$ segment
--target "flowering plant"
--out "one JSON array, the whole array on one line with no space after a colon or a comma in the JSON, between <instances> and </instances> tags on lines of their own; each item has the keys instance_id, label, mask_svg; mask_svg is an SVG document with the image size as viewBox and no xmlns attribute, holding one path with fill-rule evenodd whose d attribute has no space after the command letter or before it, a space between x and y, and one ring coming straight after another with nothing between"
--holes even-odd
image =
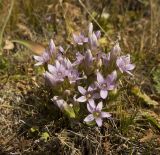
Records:
<instances>
[{"instance_id":1,"label":"flowering plant","mask_svg":"<svg viewBox=\"0 0 160 155\"><path fill-rule=\"evenodd\" d=\"M121 49L117 41L114 46L109 53L105 53L100 46L99 41L101 35L100 31L93 32L93 25L91 22L89 25L88 35L86 37L82 34L73 34L73 46L75 50L70 51L66 52L61 46L56 47L52 39L50 40L49 48L44 51L42 55L38 56L34 56L35 60L37 61L36 66L44 65L45 71L43 74L47 84L51 87L54 92L55 96L53 96L52 100L56 106L58 106L61 111L65 113L71 118L77 118L81 115L87 124L94 124L96 123L99 127L102 126L102 118L110 118L111 114L109 112L105 111L109 96L113 91L117 89L118 85L118 81L121 74L126 74L133 75L130 71L134 69L135 65L130 63L130 54L120 56L121 52ZM83 111L83 115L79 114ZM87 115L88 111L91 114Z\"/></svg>"}]
</instances>

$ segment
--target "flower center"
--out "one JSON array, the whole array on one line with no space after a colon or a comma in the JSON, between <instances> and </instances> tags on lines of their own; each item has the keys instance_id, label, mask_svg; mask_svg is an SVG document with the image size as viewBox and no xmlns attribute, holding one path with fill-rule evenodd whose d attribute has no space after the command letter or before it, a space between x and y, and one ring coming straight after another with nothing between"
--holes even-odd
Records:
<instances>
[{"instance_id":1,"label":"flower center","mask_svg":"<svg viewBox=\"0 0 160 155\"><path fill-rule=\"evenodd\" d=\"M94 113L93 111L93 116L97 118L98 117L100 117L100 112L96 111Z\"/></svg>"},{"instance_id":2,"label":"flower center","mask_svg":"<svg viewBox=\"0 0 160 155\"><path fill-rule=\"evenodd\" d=\"M92 95L89 93L85 96L89 99L89 97L90 99Z\"/></svg>"},{"instance_id":3,"label":"flower center","mask_svg":"<svg viewBox=\"0 0 160 155\"><path fill-rule=\"evenodd\" d=\"M102 88L106 88L107 86L104 82L102 85Z\"/></svg>"},{"instance_id":4,"label":"flower center","mask_svg":"<svg viewBox=\"0 0 160 155\"><path fill-rule=\"evenodd\" d=\"M58 72L58 74L57 72L58 76L62 76L62 72Z\"/></svg>"}]
</instances>

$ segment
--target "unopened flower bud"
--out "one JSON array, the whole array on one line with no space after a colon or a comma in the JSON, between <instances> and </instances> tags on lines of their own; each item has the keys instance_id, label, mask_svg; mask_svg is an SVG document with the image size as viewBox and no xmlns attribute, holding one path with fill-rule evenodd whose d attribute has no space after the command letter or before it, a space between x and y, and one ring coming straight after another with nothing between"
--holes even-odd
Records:
<instances>
[{"instance_id":1,"label":"unopened flower bud","mask_svg":"<svg viewBox=\"0 0 160 155\"><path fill-rule=\"evenodd\" d=\"M70 96L71 95L71 91L69 90L65 90L64 93L64 95Z\"/></svg>"},{"instance_id":2,"label":"unopened flower bud","mask_svg":"<svg viewBox=\"0 0 160 155\"><path fill-rule=\"evenodd\" d=\"M121 49L118 42L114 45L114 46L111 51L111 56L110 54L111 58L112 59L116 59L119 55L120 57Z\"/></svg>"}]
</instances>

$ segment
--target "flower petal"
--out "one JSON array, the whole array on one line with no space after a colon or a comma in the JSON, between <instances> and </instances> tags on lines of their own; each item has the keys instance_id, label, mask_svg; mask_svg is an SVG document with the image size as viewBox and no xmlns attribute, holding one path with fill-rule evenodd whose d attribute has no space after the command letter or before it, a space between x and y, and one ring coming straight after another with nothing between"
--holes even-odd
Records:
<instances>
[{"instance_id":1,"label":"flower petal","mask_svg":"<svg viewBox=\"0 0 160 155\"><path fill-rule=\"evenodd\" d=\"M129 64L126 66L126 70L133 70L135 67L135 65L133 64Z\"/></svg>"},{"instance_id":2,"label":"flower petal","mask_svg":"<svg viewBox=\"0 0 160 155\"><path fill-rule=\"evenodd\" d=\"M48 68L49 72L52 72L50 73L55 74L56 70L56 68L52 65L48 64Z\"/></svg>"},{"instance_id":3,"label":"flower petal","mask_svg":"<svg viewBox=\"0 0 160 155\"><path fill-rule=\"evenodd\" d=\"M43 60L42 56L38 56L34 55L33 58L37 61L38 61L42 62Z\"/></svg>"},{"instance_id":4,"label":"flower petal","mask_svg":"<svg viewBox=\"0 0 160 155\"><path fill-rule=\"evenodd\" d=\"M94 120L93 114L89 114L84 120L86 122L90 122Z\"/></svg>"},{"instance_id":5,"label":"flower petal","mask_svg":"<svg viewBox=\"0 0 160 155\"><path fill-rule=\"evenodd\" d=\"M44 74L43 74L45 79L49 81L50 84L55 85L57 82L56 78L51 74L50 73L46 71Z\"/></svg>"},{"instance_id":6,"label":"flower petal","mask_svg":"<svg viewBox=\"0 0 160 155\"><path fill-rule=\"evenodd\" d=\"M82 96L78 98L77 101L80 102L86 102L87 101L86 96Z\"/></svg>"},{"instance_id":7,"label":"flower petal","mask_svg":"<svg viewBox=\"0 0 160 155\"><path fill-rule=\"evenodd\" d=\"M126 54L128 55L124 56L126 64L129 64L130 62L130 54Z\"/></svg>"},{"instance_id":8,"label":"flower petal","mask_svg":"<svg viewBox=\"0 0 160 155\"><path fill-rule=\"evenodd\" d=\"M50 40L49 49L51 54L53 54L55 50L56 47L55 46L53 39Z\"/></svg>"},{"instance_id":9,"label":"flower petal","mask_svg":"<svg viewBox=\"0 0 160 155\"><path fill-rule=\"evenodd\" d=\"M101 73L99 71L97 74L97 79L98 83L103 83L104 81L104 79Z\"/></svg>"},{"instance_id":10,"label":"flower petal","mask_svg":"<svg viewBox=\"0 0 160 155\"><path fill-rule=\"evenodd\" d=\"M88 91L93 91L95 89L93 87L89 86L87 90Z\"/></svg>"},{"instance_id":11,"label":"flower petal","mask_svg":"<svg viewBox=\"0 0 160 155\"><path fill-rule=\"evenodd\" d=\"M90 113L91 113L95 110L89 105L91 104L87 104L87 108Z\"/></svg>"},{"instance_id":12,"label":"flower petal","mask_svg":"<svg viewBox=\"0 0 160 155\"><path fill-rule=\"evenodd\" d=\"M58 68L59 69L61 65L59 61L56 60L55 62L56 68Z\"/></svg>"},{"instance_id":13,"label":"flower petal","mask_svg":"<svg viewBox=\"0 0 160 155\"><path fill-rule=\"evenodd\" d=\"M34 65L35 66L39 66L43 64L43 62L39 62Z\"/></svg>"},{"instance_id":14,"label":"flower petal","mask_svg":"<svg viewBox=\"0 0 160 155\"><path fill-rule=\"evenodd\" d=\"M89 104L94 110L96 107L94 100L89 100Z\"/></svg>"},{"instance_id":15,"label":"flower petal","mask_svg":"<svg viewBox=\"0 0 160 155\"><path fill-rule=\"evenodd\" d=\"M84 95L86 94L86 91L83 87L79 86L78 85L78 89L81 94Z\"/></svg>"},{"instance_id":16,"label":"flower petal","mask_svg":"<svg viewBox=\"0 0 160 155\"><path fill-rule=\"evenodd\" d=\"M117 78L117 73L115 69L109 76L108 74L108 76L111 82L115 81Z\"/></svg>"},{"instance_id":17,"label":"flower petal","mask_svg":"<svg viewBox=\"0 0 160 155\"><path fill-rule=\"evenodd\" d=\"M99 102L96 108L97 111L101 111L103 106L103 103L101 102Z\"/></svg>"},{"instance_id":18,"label":"flower petal","mask_svg":"<svg viewBox=\"0 0 160 155\"><path fill-rule=\"evenodd\" d=\"M102 90L100 91L100 95L103 99L107 99L106 98L108 94L108 91L106 90Z\"/></svg>"},{"instance_id":19,"label":"flower petal","mask_svg":"<svg viewBox=\"0 0 160 155\"><path fill-rule=\"evenodd\" d=\"M89 25L89 35L91 35L93 31L93 24L91 22Z\"/></svg>"},{"instance_id":20,"label":"flower petal","mask_svg":"<svg viewBox=\"0 0 160 155\"><path fill-rule=\"evenodd\" d=\"M116 86L116 84L108 84L107 86L107 90L113 90Z\"/></svg>"},{"instance_id":21,"label":"flower petal","mask_svg":"<svg viewBox=\"0 0 160 155\"><path fill-rule=\"evenodd\" d=\"M101 127L102 125L102 118L98 117L100 118L96 118L95 120L98 126Z\"/></svg>"},{"instance_id":22,"label":"flower petal","mask_svg":"<svg viewBox=\"0 0 160 155\"><path fill-rule=\"evenodd\" d=\"M107 112L101 112L101 117L103 118L107 118L111 117L111 114Z\"/></svg>"},{"instance_id":23,"label":"flower petal","mask_svg":"<svg viewBox=\"0 0 160 155\"><path fill-rule=\"evenodd\" d=\"M123 62L122 57L118 57L120 58L117 58L116 63L119 68Z\"/></svg>"},{"instance_id":24,"label":"flower petal","mask_svg":"<svg viewBox=\"0 0 160 155\"><path fill-rule=\"evenodd\" d=\"M101 30L100 32L99 30L95 32L95 34L97 38L98 39L99 39L101 35Z\"/></svg>"},{"instance_id":25,"label":"flower petal","mask_svg":"<svg viewBox=\"0 0 160 155\"><path fill-rule=\"evenodd\" d=\"M64 53L64 50L62 46L59 46L59 51L62 53Z\"/></svg>"}]
</instances>

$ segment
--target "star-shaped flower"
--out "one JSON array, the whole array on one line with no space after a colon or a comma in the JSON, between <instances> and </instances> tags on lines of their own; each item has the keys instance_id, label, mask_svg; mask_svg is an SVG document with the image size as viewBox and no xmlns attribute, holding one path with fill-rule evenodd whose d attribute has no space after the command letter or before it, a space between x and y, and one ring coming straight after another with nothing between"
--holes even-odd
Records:
<instances>
[{"instance_id":1,"label":"star-shaped flower","mask_svg":"<svg viewBox=\"0 0 160 155\"><path fill-rule=\"evenodd\" d=\"M105 79L101 73L99 71L97 74L97 80L96 84L97 86L100 90L100 94L101 98L106 99L106 98L108 94L108 90L112 90L114 89L116 85L115 86L115 81L117 77L117 73L118 72L114 71L112 73L108 75L106 79Z\"/></svg>"},{"instance_id":2,"label":"star-shaped flower","mask_svg":"<svg viewBox=\"0 0 160 155\"><path fill-rule=\"evenodd\" d=\"M88 111L92 114L90 114L83 120L86 122L91 122L95 120L98 126L101 127L102 125L103 118L110 118L111 116L111 114L107 112L104 112L102 111L103 103L101 102L100 101L96 107L94 100L93 100L87 104L87 107Z\"/></svg>"},{"instance_id":3,"label":"star-shaped flower","mask_svg":"<svg viewBox=\"0 0 160 155\"><path fill-rule=\"evenodd\" d=\"M134 69L135 67L135 65L130 63L130 55L128 54L129 55L122 56L117 59L116 63L119 69L122 73L125 72L131 75L133 75L130 71Z\"/></svg>"},{"instance_id":4,"label":"star-shaped flower","mask_svg":"<svg viewBox=\"0 0 160 155\"><path fill-rule=\"evenodd\" d=\"M80 86L78 86L78 88L79 92L83 95L76 100L79 102L84 102L88 101L89 102L94 100L95 99L96 99L100 98L99 94L95 92L95 88L94 88L90 86L89 86L87 90Z\"/></svg>"}]
</instances>

